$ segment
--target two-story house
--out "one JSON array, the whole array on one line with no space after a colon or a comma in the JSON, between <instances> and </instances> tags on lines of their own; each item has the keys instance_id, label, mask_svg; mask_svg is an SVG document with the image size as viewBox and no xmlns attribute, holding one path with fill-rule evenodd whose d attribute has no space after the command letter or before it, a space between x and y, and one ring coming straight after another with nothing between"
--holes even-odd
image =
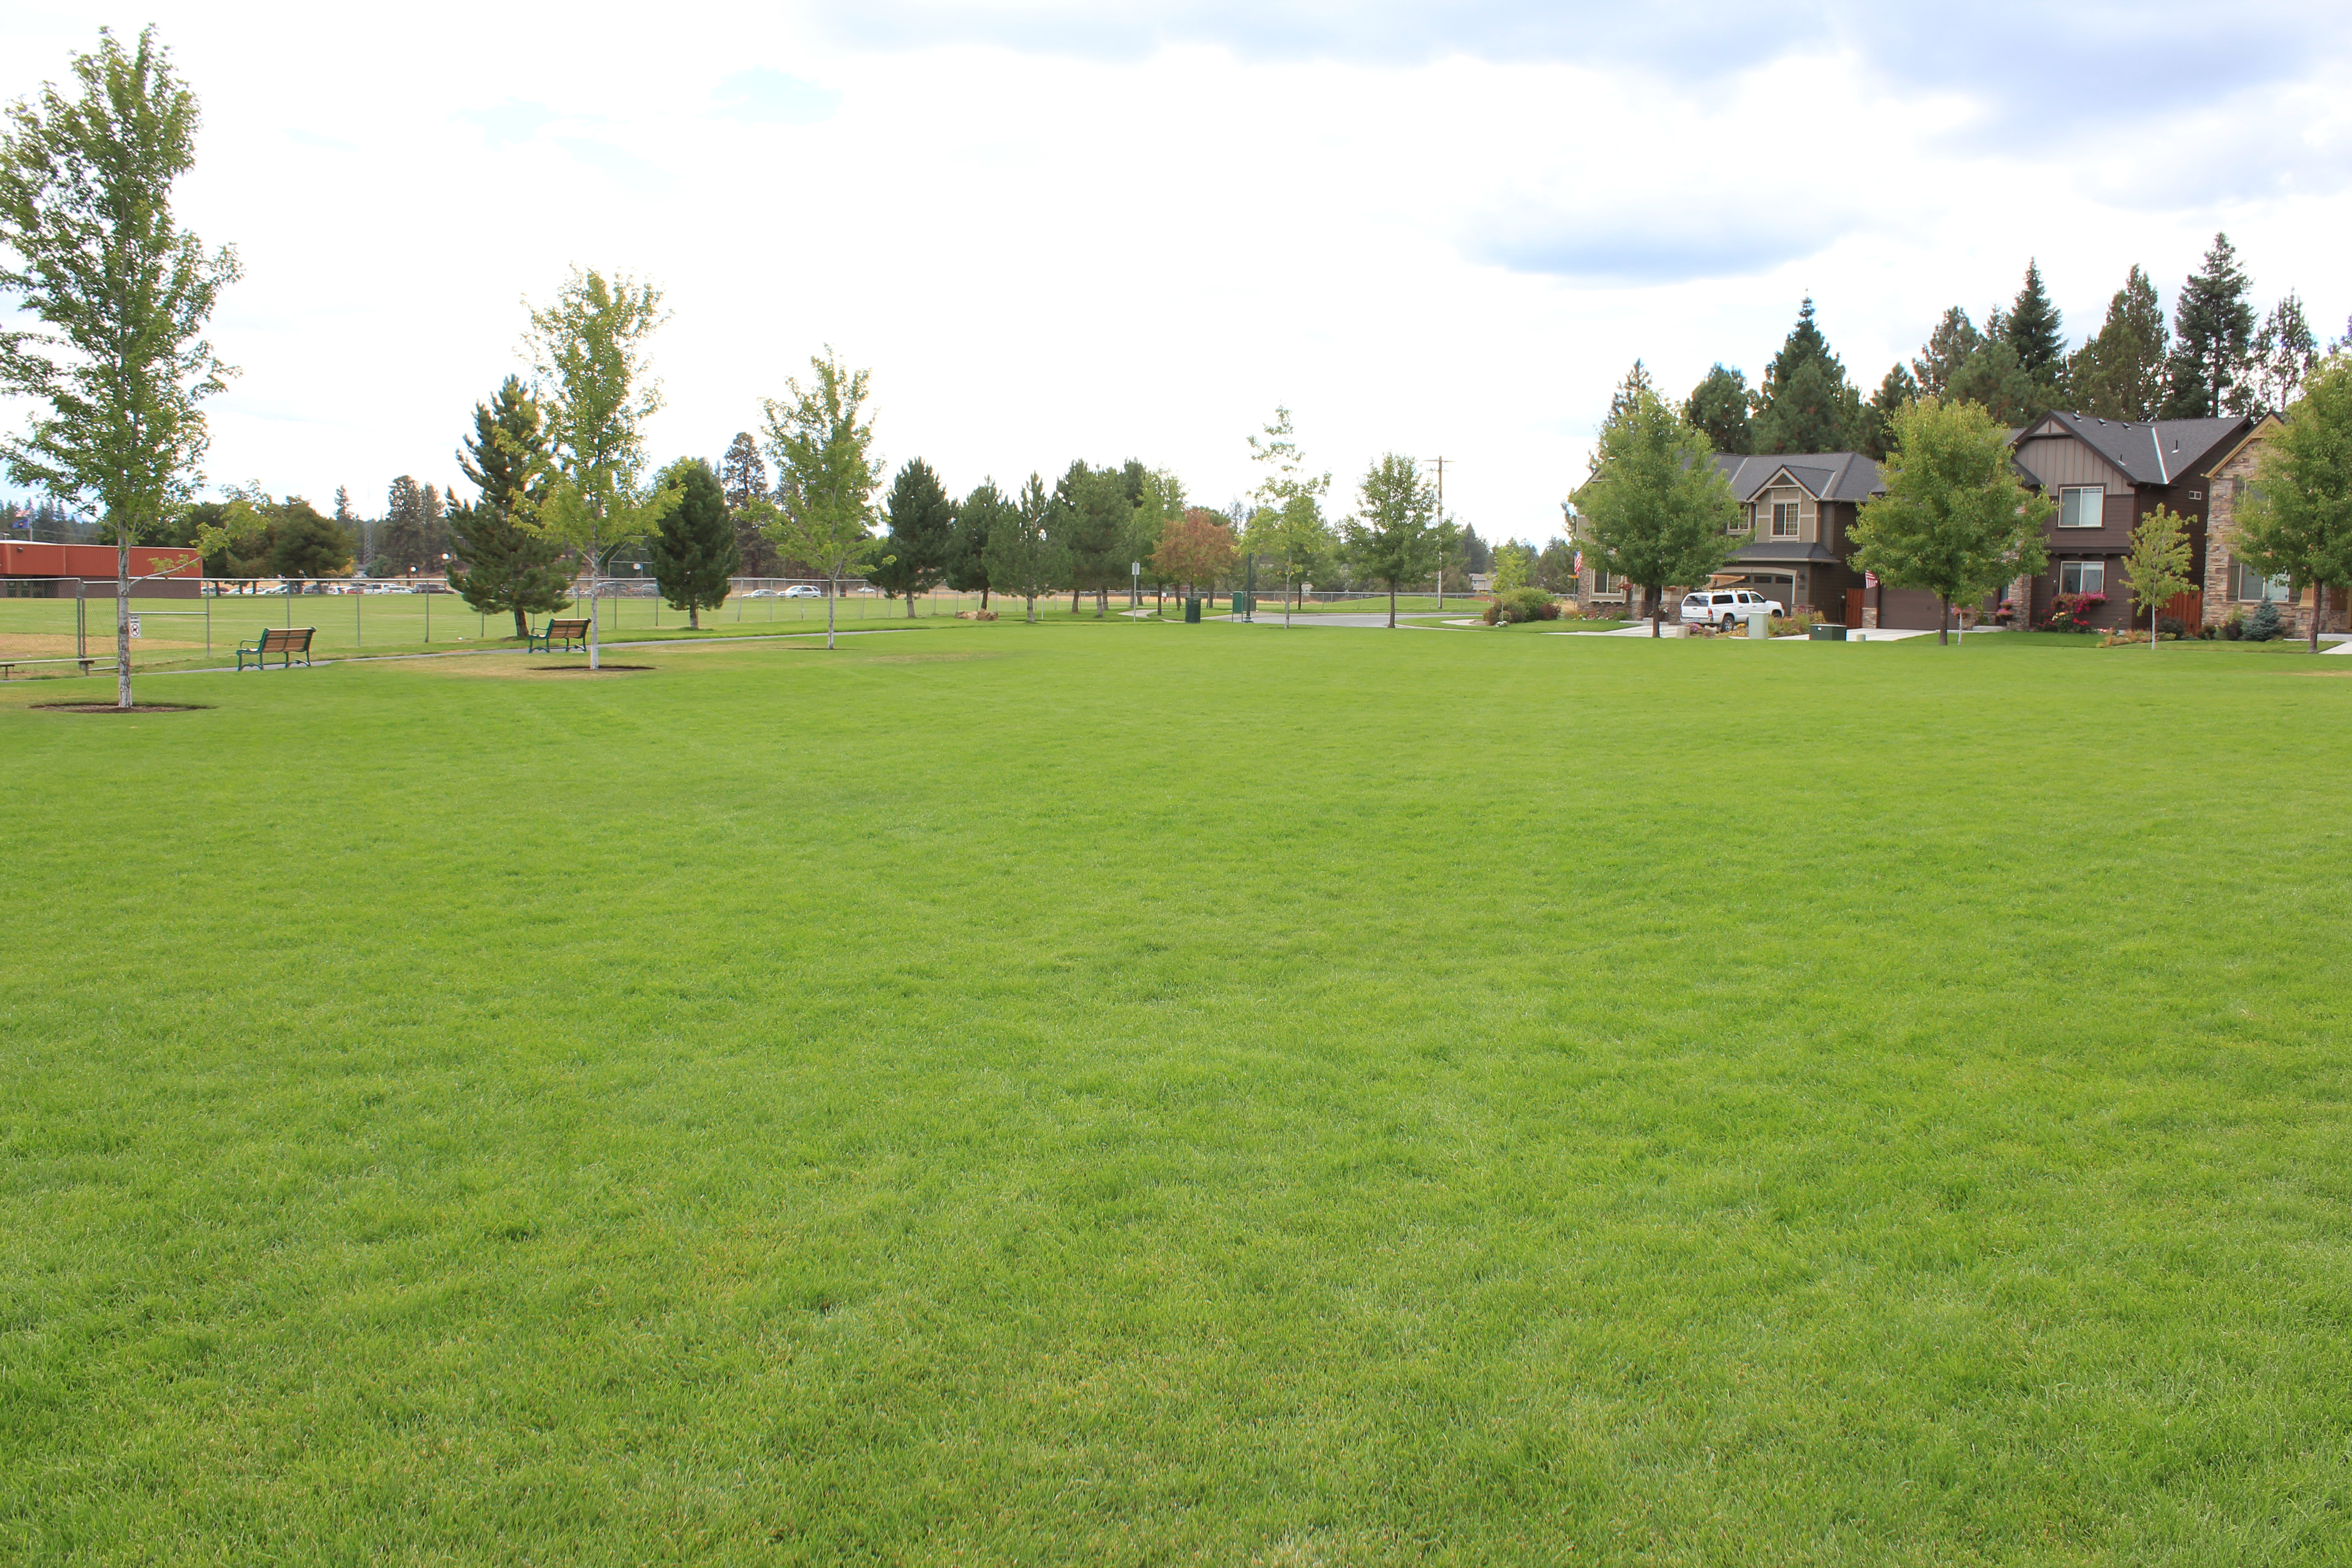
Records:
<instances>
[{"instance_id":1,"label":"two-story house","mask_svg":"<svg viewBox=\"0 0 2352 1568\"><path fill-rule=\"evenodd\" d=\"M2192 552L2190 579L2203 582L2208 567L2207 527L2214 469L2239 447L2255 423L2248 417L2131 422L2104 420L2054 411L2024 426L2011 441L2013 458L2025 481L2056 501L2056 511L2044 533L2048 560L2042 574L2014 583L2010 595L2019 624L2039 625L2049 617L2057 595L2101 594L2107 602L2090 617L2095 625L2124 626L2134 616L2122 567L2137 521L2161 504L2188 520ZM2194 625L2201 613L2193 593L2169 612Z\"/></svg>"}]
</instances>

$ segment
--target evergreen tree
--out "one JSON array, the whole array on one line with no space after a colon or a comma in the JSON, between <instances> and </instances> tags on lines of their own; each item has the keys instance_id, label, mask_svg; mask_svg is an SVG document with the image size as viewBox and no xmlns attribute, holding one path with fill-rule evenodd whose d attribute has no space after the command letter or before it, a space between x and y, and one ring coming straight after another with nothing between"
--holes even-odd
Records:
<instances>
[{"instance_id":1,"label":"evergreen tree","mask_svg":"<svg viewBox=\"0 0 2352 1568\"><path fill-rule=\"evenodd\" d=\"M1476 534L1475 528L1465 525L1459 544L1459 552L1465 572L1482 574L1495 571L1493 549Z\"/></svg>"},{"instance_id":2,"label":"evergreen tree","mask_svg":"<svg viewBox=\"0 0 2352 1568\"><path fill-rule=\"evenodd\" d=\"M1753 448L1750 412L1752 396L1742 372L1717 363L1693 390L1685 406L1685 416L1707 439L1716 453L1748 455Z\"/></svg>"},{"instance_id":3,"label":"evergreen tree","mask_svg":"<svg viewBox=\"0 0 2352 1568\"><path fill-rule=\"evenodd\" d=\"M1752 427L1755 450L1764 453L1826 452L1850 449L1864 433L1861 399L1814 321L1814 304L1809 295L1802 302L1799 320L1766 374L1758 395L1758 408Z\"/></svg>"},{"instance_id":4,"label":"evergreen tree","mask_svg":"<svg viewBox=\"0 0 2352 1568\"><path fill-rule=\"evenodd\" d=\"M2254 312L2247 296L2251 286L2225 234L2217 234L2200 270L2186 281L2176 304L2174 321L2175 344L2168 366L2169 386L2165 415L2170 417L2208 417L2217 416L2229 405L2231 392L2245 375L2254 326Z\"/></svg>"},{"instance_id":5,"label":"evergreen tree","mask_svg":"<svg viewBox=\"0 0 2352 1568\"><path fill-rule=\"evenodd\" d=\"M2066 353L2062 316L2049 297L2036 261L2030 259L2023 284L2002 324L2002 335L2016 354L2019 363L2030 377L2054 386L2062 373Z\"/></svg>"},{"instance_id":6,"label":"evergreen tree","mask_svg":"<svg viewBox=\"0 0 2352 1568\"><path fill-rule=\"evenodd\" d=\"M1055 489L1055 508L1047 524L1066 554L1073 595L1072 614L1078 610L1078 595L1088 590L1097 593L1098 616L1107 614L1108 587L1113 574L1124 577L1127 557L1120 552L1129 537L1133 503L1129 500L1124 473L1119 469L1093 469L1082 461L1073 463Z\"/></svg>"},{"instance_id":7,"label":"evergreen tree","mask_svg":"<svg viewBox=\"0 0 2352 1568\"><path fill-rule=\"evenodd\" d=\"M1919 397L1942 397L1953 374L1975 353L1984 340L1963 307L1949 307L1932 331L1919 355L1910 363Z\"/></svg>"},{"instance_id":8,"label":"evergreen tree","mask_svg":"<svg viewBox=\"0 0 2352 1568\"><path fill-rule=\"evenodd\" d=\"M1979 404L2003 426L2021 426L2051 408L2055 388L2027 373L2010 340L2005 336L1986 338L1972 356L1953 373L1945 389L1944 402Z\"/></svg>"},{"instance_id":9,"label":"evergreen tree","mask_svg":"<svg viewBox=\"0 0 2352 1568\"><path fill-rule=\"evenodd\" d=\"M1038 476L1033 472L1016 504L1010 504L994 518L983 552L983 563L991 583L999 594L1024 600L1029 622L1035 622L1035 600L1050 592L1062 581L1067 566L1059 546L1046 527L1055 505Z\"/></svg>"},{"instance_id":10,"label":"evergreen tree","mask_svg":"<svg viewBox=\"0 0 2352 1568\"><path fill-rule=\"evenodd\" d=\"M450 507L446 516L452 562L449 583L478 612L511 614L517 637L528 637L530 613L551 613L568 604L572 585L559 546L530 521L542 496L550 460L541 411L518 376L508 376L489 404L475 406L475 430L457 455L460 468L479 491L476 501Z\"/></svg>"},{"instance_id":11,"label":"evergreen tree","mask_svg":"<svg viewBox=\"0 0 2352 1568\"><path fill-rule=\"evenodd\" d=\"M2232 392L2230 403L2231 412L2252 415L2284 411L2298 395L2303 384L2320 361L2317 342L2306 320L2299 297L2291 291L2275 304L2255 338L2251 351L2248 374Z\"/></svg>"},{"instance_id":12,"label":"evergreen tree","mask_svg":"<svg viewBox=\"0 0 2352 1568\"><path fill-rule=\"evenodd\" d=\"M768 496L768 471L755 438L748 432L736 433L720 461L718 476L736 532L740 570L745 576L764 577L781 575L781 563L774 545L761 528L754 503Z\"/></svg>"},{"instance_id":13,"label":"evergreen tree","mask_svg":"<svg viewBox=\"0 0 2352 1568\"><path fill-rule=\"evenodd\" d=\"M678 491L678 502L660 517L648 542L654 576L667 603L688 613L690 628L699 629L698 611L721 605L729 595L731 579L740 563L734 519L730 514L720 479L706 460L691 458L674 463L660 479L660 489Z\"/></svg>"},{"instance_id":14,"label":"evergreen tree","mask_svg":"<svg viewBox=\"0 0 2352 1568\"><path fill-rule=\"evenodd\" d=\"M1017 527L1020 510L1011 499L1003 495L990 479L982 482L955 509L944 574L947 585L958 592L979 592L982 609L987 608L992 582L987 566L990 539L999 527Z\"/></svg>"},{"instance_id":15,"label":"evergreen tree","mask_svg":"<svg viewBox=\"0 0 2352 1568\"><path fill-rule=\"evenodd\" d=\"M2155 286L2136 263L2113 298L2100 330L2070 358L2064 380L2065 400L2073 410L2095 418L2136 422L2155 419L2164 403L2168 333Z\"/></svg>"},{"instance_id":16,"label":"evergreen tree","mask_svg":"<svg viewBox=\"0 0 2352 1568\"><path fill-rule=\"evenodd\" d=\"M420 485L411 476L404 475L393 481L387 491L386 512L379 542L379 552L392 574L415 573L439 567L446 542L443 503L436 487L429 484Z\"/></svg>"},{"instance_id":17,"label":"evergreen tree","mask_svg":"<svg viewBox=\"0 0 2352 1568\"><path fill-rule=\"evenodd\" d=\"M938 584L946 574L953 542L954 505L935 471L919 458L905 463L895 479L883 510L887 532L882 548L887 560L867 574L867 580L891 597L904 596L909 618L915 616L914 599Z\"/></svg>"},{"instance_id":18,"label":"evergreen tree","mask_svg":"<svg viewBox=\"0 0 2352 1568\"><path fill-rule=\"evenodd\" d=\"M1909 370L1899 361L1889 371L1865 409L1865 437L1859 448L1874 459L1883 459L1886 455L1895 414L1919 397L1919 389Z\"/></svg>"}]
</instances>

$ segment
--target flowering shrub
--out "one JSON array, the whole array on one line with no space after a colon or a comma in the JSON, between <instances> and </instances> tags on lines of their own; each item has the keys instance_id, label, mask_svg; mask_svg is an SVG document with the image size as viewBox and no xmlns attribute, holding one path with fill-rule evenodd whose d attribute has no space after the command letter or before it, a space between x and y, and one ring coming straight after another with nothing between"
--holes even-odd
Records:
<instances>
[{"instance_id":1,"label":"flowering shrub","mask_svg":"<svg viewBox=\"0 0 2352 1568\"><path fill-rule=\"evenodd\" d=\"M1549 593L1538 588L1520 587L1497 592L1485 609L1484 617L1488 625L1517 623L1532 620L1550 620L1559 618L1559 606Z\"/></svg>"},{"instance_id":2,"label":"flowering shrub","mask_svg":"<svg viewBox=\"0 0 2352 1568\"><path fill-rule=\"evenodd\" d=\"M2093 623L2097 611L2106 604L2106 596L2102 593L2060 594L2053 598L2051 616L2038 629L2048 631L2085 633L2097 629Z\"/></svg>"},{"instance_id":3,"label":"flowering shrub","mask_svg":"<svg viewBox=\"0 0 2352 1568\"><path fill-rule=\"evenodd\" d=\"M1784 616L1776 616L1771 619L1769 628L1771 637L1809 637L1812 626L1822 622L1824 618L1811 609L1798 609Z\"/></svg>"}]
</instances>

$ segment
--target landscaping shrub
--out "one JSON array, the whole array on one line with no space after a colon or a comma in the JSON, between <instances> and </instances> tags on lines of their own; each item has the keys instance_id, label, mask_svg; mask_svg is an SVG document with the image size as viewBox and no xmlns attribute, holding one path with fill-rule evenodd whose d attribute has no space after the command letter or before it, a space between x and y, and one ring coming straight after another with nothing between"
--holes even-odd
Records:
<instances>
[{"instance_id":1,"label":"landscaping shrub","mask_svg":"<svg viewBox=\"0 0 2352 1568\"><path fill-rule=\"evenodd\" d=\"M2051 616L2038 629L2048 631L2084 633L2098 629L2092 622L2095 614L2107 602L2104 593L2074 594L2060 594L2053 598Z\"/></svg>"},{"instance_id":2,"label":"landscaping shrub","mask_svg":"<svg viewBox=\"0 0 2352 1568\"><path fill-rule=\"evenodd\" d=\"M2257 608L2251 619L2245 623L2242 634L2246 640L2263 642L2274 639L2281 634L2281 617L2277 604L2265 600Z\"/></svg>"},{"instance_id":3,"label":"landscaping shrub","mask_svg":"<svg viewBox=\"0 0 2352 1568\"><path fill-rule=\"evenodd\" d=\"M1559 605L1549 593L1539 588L1520 587L1496 593L1487 605L1483 616L1488 625L1513 624L1532 620L1550 620L1559 618Z\"/></svg>"},{"instance_id":4,"label":"landscaping shrub","mask_svg":"<svg viewBox=\"0 0 2352 1568\"><path fill-rule=\"evenodd\" d=\"M2165 616L2158 618L2158 628L2166 637L2178 638L2187 634L2189 628L2182 619L2176 616Z\"/></svg>"},{"instance_id":5,"label":"landscaping shrub","mask_svg":"<svg viewBox=\"0 0 2352 1568\"><path fill-rule=\"evenodd\" d=\"M1811 626L1824 622L1824 617L1811 609L1799 609L1786 616L1771 617L1769 630L1771 637L1809 637Z\"/></svg>"}]
</instances>

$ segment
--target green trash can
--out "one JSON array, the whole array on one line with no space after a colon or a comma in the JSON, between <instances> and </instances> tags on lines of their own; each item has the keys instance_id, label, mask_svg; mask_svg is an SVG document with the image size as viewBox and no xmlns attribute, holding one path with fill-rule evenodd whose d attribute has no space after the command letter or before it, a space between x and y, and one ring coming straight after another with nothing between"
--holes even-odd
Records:
<instances>
[{"instance_id":1,"label":"green trash can","mask_svg":"<svg viewBox=\"0 0 2352 1568\"><path fill-rule=\"evenodd\" d=\"M1185 600L1183 619L1186 624L1199 624L1202 619L1202 600L1195 595Z\"/></svg>"},{"instance_id":2,"label":"green trash can","mask_svg":"<svg viewBox=\"0 0 2352 1568\"><path fill-rule=\"evenodd\" d=\"M1254 595L1237 592L1231 595L1231 615L1237 618L1248 618L1254 615Z\"/></svg>"}]
</instances>

